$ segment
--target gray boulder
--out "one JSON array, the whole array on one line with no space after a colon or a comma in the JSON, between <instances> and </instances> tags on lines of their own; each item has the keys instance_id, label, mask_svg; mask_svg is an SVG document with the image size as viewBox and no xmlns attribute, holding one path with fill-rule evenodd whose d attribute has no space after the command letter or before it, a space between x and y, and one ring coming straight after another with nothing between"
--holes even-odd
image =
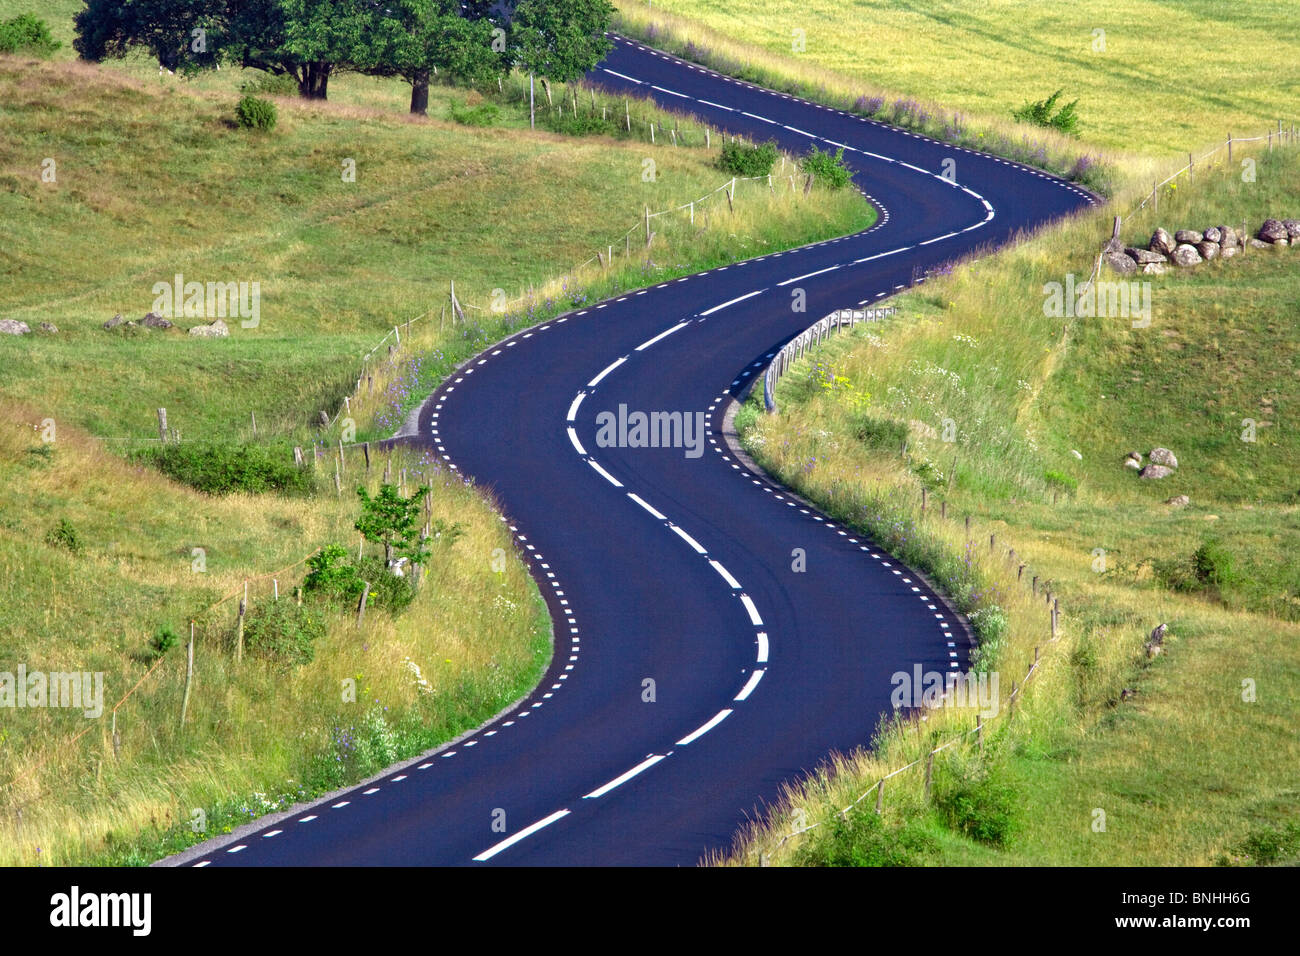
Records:
<instances>
[{"instance_id":1,"label":"gray boulder","mask_svg":"<svg viewBox=\"0 0 1300 956\"><path fill-rule=\"evenodd\" d=\"M1148 457L1150 462L1154 464L1161 465L1176 469L1179 465L1175 455L1168 448L1158 447L1152 450Z\"/></svg>"},{"instance_id":2,"label":"gray boulder","mask_svg":"<svg viewBox=\"0 0 1300 956\"><path fill-rule=\"evenodd\" d=\"M1141 267L1141 273L1151 275L1162 275L1166 273L1167 269L1166 264L1161 262L1148 262Z\"/></svg>"},{"instance_id":3,"label":"gray boulder","mask_svg":"<svg viewBox=\"0 0 1300 956\"><path fill-rule=\"evenodd\" d=\"M1219 241L1223 248L1234 247L1240 245L1240 241L1236 231L1231 227L1224 225L1216 227L1222 236Z\"/></svg>"},{"instance_id":4,"label":"gray boulder","mask_svg":"<svg viewBox=\"0 0 1300 956\"><path fill-rule=\"evenodd\" d=\"M1225 258L1229 258L1236 255L1241 251L1240 247L1235 245L1231 246L1225 246L1220 246L1220 255Z\"/></svg>"},{"instance_id":5,"label":"gray boulder","mask_svg":"<svg viewBox=\"0 0 1300 956\"><path fill-rule=\"evenodd\" d=\"M1198 231L1190 230L1178 230L1174 236L1176 242L1180 244L1186 244L1193 245L1204 240L1204 235Z\"/></svg>"},{"instance_id":6,"label":"gray boulder","mask_svg":"<svg viewBox=\"0 0 1300 956\"><path fill-rule=\"evenodd\" d=\"M1281 224L1287 229L1289 238L1294 241L1295 239L1300 238L1300 220L1292 219L1284 219Z\"/></svg>"},{"instance_id":7,"label":"gray boulder","mask_svg":"<svg viewBox=\"0 0 1300 956\"><path fill-rule=\"evenodd\" d=\"M1178 495L1166 500L1166 504L1176 507L1186 507L1190 502L1188 495Z\"/></svg>"},{"instance_id":8,"label":"gray boulder","mask_svg":"<svg viewBox=\"0 0 1300 956\"><path fill-rule=\"evenodd\" d=\"M1157 228L1154 232L1149 243L1149 249L1154 252L1167 256L1171 255L1176 247L1176 243L1173 238L1167 231L1162 228Z\"/></svg>"},{"instance_id":9,"label":"gray boulder","mask_svg":"<svg viewBox=\"0 0 1300 956\"><path fill-rule=\"evenodd\" d=\"M1253 237L1248 240L1247 245L1249 248L1262 249L1268 249L1273 247L1273 243L1265 241Z\"/></svg>"},{"instance_id":10,"label":"gray boulder","mask_svg":"<svg viewBox=\"0 0 1300 956\"><path fill-rule=\"evenodd\" d=\"M1222 242L1222 231L1217 227L1209 227L1204 232L1204 241L1218 243Z\"/></svg>"},{"instance_id":11,"label":"gray boulder","mask_svg":"<svg viewBox=\"0 0 1300 956\"><path fill-rule=\"evenodd\" d=\"M54 334L58 332L57 328L54 324L47 322L40 322L39 327L40 331L49 334Z\"/></svg>"},{"instance_id":12,"label":"gray boulder","mask_svg":"<svg viewBox=\"0 0 1300 956\"><path fill-rule=\"evenodd\" d=\"M1137 269L1137 265L1131 257L1122 252L1104 253L1104 261L1114 272L1125 275L1135 273Z\"/></svg>"},{"instance_id":13,"label":"gray boulder","mask_svg":"<svg viewBox=\"0 0 1300 956\"><path fill-rule=\"evenodd\" d=\"M1175 248L1172 258L1174 263L1179 266L1186 267L1201 263L1203 260L1197 248L1191 244L1182 243Z\"/></svg>"},{"instance_id":14,"label":"gray boulder","mask_svg":"<svg viewBox=\"0 0 1300 956\"><path fill-rule=\"evenodd\" d=\"M123 324L125 320L121 314L117 314L111 319L106 322L102 326L104 330L111 330Z\"/></svg>"},{"instance_id":15,"label":"gray boulder","mask_svg":"<svg viewBox=\"0 0 1300 956\"><path fill-rule=\"evenodd\" d=\"M1172 468L1156 464L1148 464L1140 473L1139 477L1143 479L1162 479L1175 473Z\"/></svg>"},{"instance_id":16,"label":"gray boulder","mask_svg":"<svg viewBox=\"0 0 1300 956\"><path fill-rule=\"evenodd\" d=\"M150 312L141 319L139 324L149 328L164 329L162 330L173 328L173 323L156 313Z\"/></svg>"},{"instance_id":17,"label":"gray boulder","mask_svg":"<svg viewBox=\"0 0 1300 956\"><path fill-rule=\"evenodd\" d=\"M1274 219L1267 219L1260 228L1257 234L1258 239L1271 243L1275 243L1280 240L1286 240L1289 235L1287 228L1281 221Z\"/></svg>"},{"instance_id":18,"label":"gray boulder","mask_svg":"<svg viewBox=\"0 0 1300 956\"><path fill-rule=\"evenodd\" d=\"M30 333L30 327L24 322L12 319L4 319L0 321L0 334L21 335Z\"/></svg>"},{"instance_id":19,"label":"gray boulder","mask_svg":"<svg viewBox=\"0 0 1300 956\"><path fill-rule=\"evenodd\" d=\"M229 329L225 322L218 319L209 325L203 325L195 326L189 329L187 333L193 336L208 338L223 337L229 337Z\"/></svg>"},{"instance_id":20,"label":"gray boulder","mask_svg":"<svg viewBox=\"0 0 1300 956\"><path fill-rule=\"evenodd\" d=\"M1196 244L1196 249L1203 259L1207 261L1218 257L1220 253L1220 247L1218 243L1209 241L1203 241Z\"/></svg>"},{"instance_id":21,"label":"gray boulder","mask_svg":"<svg viewBox=\"0 0 1300 956\"><path fill-rule=\"evenodd\" d=\"M1144 265L1150 263L1161 263L1167 261L1167 257L1161 253L1135 248L1125 248L1124 253L1134 260L1139 265Z\"/></svg>"},{"instance_id":22,"label":"gray boulder","mask_svg":"<svg viewBox=\"0 0 1300 956\"><path fill-rule=\"evenodd\" d=\"M1142 466L1139 460L1130 457L1125 459L1124 463L1124 467L1138 472Z\"/></svg>"}]
</instances>

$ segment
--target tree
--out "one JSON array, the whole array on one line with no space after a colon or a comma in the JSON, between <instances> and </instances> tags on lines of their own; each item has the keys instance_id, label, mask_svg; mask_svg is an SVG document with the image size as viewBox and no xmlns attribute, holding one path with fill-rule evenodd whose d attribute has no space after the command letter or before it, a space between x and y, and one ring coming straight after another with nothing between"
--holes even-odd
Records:
<instances>
[{"instance_id":1,"label":"tree","mask_svg":"<svg viewBox=\"0 0 1300 956\"><path fill-rule=\"evenodd\" d=\"M440 71L455 79L472 84L483 84L508 71L509 64L504 35L486 12L477 17L468 14L456 0L392 0L386 7L389 17L386 23L388 47L374 73L401 76L412 85L411 113L421 115L427 113L429 84L433 73Z\"/></svg>"},{"instance_id":2,"label":"tree","mask_svg":"<svg viewBox=\"0 0 1300 956\"><path fill-rule=\"evenodd\" d=\"M362 514L354 525L367 541L385 546L385 565L391 565L395 555L407 558L413 564L422 563L428 555L427 546L416 532L420 509L420 499L429 489L425 487L417 488L410 498L403 497L393 484L383 483L377 496L372 498L364 487L358 487L358 494L362 501Z\"/></svg>"},{"instance_id":3,"label":"tree","mask_svg":"<svg viewBox=\"0 0 1300 956\"><path fill-rule=\"evenodd\" d=\"M549 102L551 101L549 81L566 82L585 76L614 46L604 35L614 9L608 0L522 0L515 9L510 32L512 58L517 65L528 73L542 78ZM534 123L531 94L530 96L530 123Z\"/></svg>"},{"instance_id":4,"label":"tree","mask_svg":"<svg viewBox=\"0 0 1300 956\"><path fill-rule=\"evenodd\" d=\"M190 72L225 62L294 78L303 97L326 99L330 77L345 70L374 70L386 46L388 11L378 0L86 0L88 6L77 15L75 48L84 59L95 61L125 56L132 47L145 47L168 69Z\"/></svg>"}]
</instances>

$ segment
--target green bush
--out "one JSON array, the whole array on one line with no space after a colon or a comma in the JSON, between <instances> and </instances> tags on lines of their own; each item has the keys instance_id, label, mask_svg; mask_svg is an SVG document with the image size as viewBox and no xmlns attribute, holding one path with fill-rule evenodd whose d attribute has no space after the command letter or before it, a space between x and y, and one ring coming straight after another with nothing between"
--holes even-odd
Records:
<instances>
[{"instance_id":1,"label":"green bush","mask_svg":"<svg viewBox=\"0 0 1300 956\"><path fill-rule=\"evenodd\" d=\"M750 145L735 140L723 144L717 165L724 171L736 176L749 177L757 177L769 175L778 156L777 146L771 142L755 145Z\"/></svg>"},{"instance_id":2,"label":"green bush","mask_svg":"<svg viewBox=\"0 0 1300 956\"><path fill-rule=\"evenodd\" d=\"M241 128L269 131L275 128L277 121L277 108L273 102L251 95L244 95L236 106L236 121Z\"/></svg>"},{"instance_id":3,"label":"green bush","mask_svg":"<svg viewBox=\"0 0 1300 956\"><path fill-rule=\"evenodd\" d=\"M836 812L819 827L796 839L803 841L793 858L795 865L813 867L885 867L925 865L925 856L936 848L936 842L915 823L887 827L873 809L860 804L843 816Z\"/></svg>"},{"instance_id":4,"label":"green bush","mask_svg":"<svg viewBox=\"0 0 1300 956\"><path fill-rule=\"evenodd\" d=\"M61 518L58 524L51 528L45 536L45 544L54 547L63 547L74 553L80 550L81 544L78 534L74 526L65 518Z\"/></svg>"},{"instance_id":5,"label":"green bush","mask_svg":"<svg viewBox=\"0 0 1300 956\"><path fill-rule=\"evenodd\" d=\"M155 661L180 643L180 638L171 627L163 626L150 642L146 656L150 662Z\"/></svg>"},{"instance_id":6,"label":"green bush","mask_svg":"<svg viewBox=\"0 0 1300 956\"><path fill-rule=\"evenodd\" d=\"M1076 492L1078 487L1078 480L1062 472L1053 470L1049 470L1044 473L1044 480L1049 488L1072 494Z\"/></svg>"},{"instance_id":7,"label":"green bush","mask_svg":"<svg viewBox=\"0 0 1300 956\"><path fill-rule=\"evenodd\" d=\"M1018 109L1013 110L1012 114L1015 119L1042 127L1056 129L1068 135L1078 134L1079 120L1077 113L1077 99L1067 104L1054 113L1056 105L1064 90L1058 90L1045 100L1027 103Z\"/></svg>"},{"instance_id":8,"label":"green bush","mask_svg":"<svg viewBox=\"0 0 1300 956\"><path fill-rule=\"evenodd\" d=\"M495 125L499 116L499 108L491 103L483 103L473 107L454 101L449 104L449 114L451 119L460 124L481 127L489 127Z\"/></svg>"},{"instance_id":9,"label":"green bush","mask_svg":"<svg viewBox=\"0 0 1300 956\"><path fill-rule=\"evenodd\" d=\"M867 447L895 452L900 452L908 436L908 428L906 424L896 420L876 417L866 413L861 413L853 418L852 427L854 436Z\"/></svg>"},{"instance_id":10,"label":"green bush","mask_svg":"<svg viewBox=\"0 0 1300 956\"><path fill-rule=\"evenodd\" d=\"M135 459L151 464L170 477L206 493L216 495L235 493L262 493L273 491L291 495L307 496L315 489L311 472L294 466L287 450L255 445L181 443L167 445L138 452Z\"/></svg>"},{"instance_id":11,"label":"green bush","mask_svg":"<svg viewBox=\"0 0 1300 956\"><path fill-rule=\"evenodd\" d=\"M949 765L947 769L937 772L933 790L935 806L949 827L973 839L991 846L1004 847L1009 845L1018 827L1019 795L1015 787L1000 777L1000 768L976 765Z\"/></svg>"},{"instance_id":12,"label":"green bush","mask_svg":"<svg viewBox=\"0 0 1300 956\"><path fill-rule=\"evenodd\" d=\"M368 607L387 610L396 613L406 608L414 599L415 591L409 563L401 577L395 575L386 567L383 559L377 556L370 556L358 559L342 546L332 543L308 559L309 572L304 580L304 594L316 597L331 605L353 605L359 600L363 583L369 582Z\"/></svg>"},{"instance_id":13,"label":"green bush","mask_svg":"<svg viewBox=\"0 0 1300 956\"><path fill-rule=\"evenodd\" d=\"M48 57L62 45L51 36L46 23L32 14L22 14L0 23L0 53L15 53L20 52L33 54L43 57Z\"/></svg>"},{"instance_id":14,"label":"green bush","mask_svg":"<svg viewBox=\"0 0 1300 956\"><path fill-rule=\"evenodd\" d=\"M1222 588L1235 582L1237 577L1232 556L1216 541L1211 539L1204 542L1194 553L1191 561L1192 571L1197 581L1205 588Z\"/></svg>"},{"instance_id":15,"label":"green bush","mask_svg":"<svg viewBox=\"0 0 1300 956\"><path fill-rule=\"evenodd\" d=\"M314 642L325 635L326 629L323 619L310 605L298 605L288 598L254 605L246 612L244 638L246 650L252 655L280 663L295 665L310 663L314 656Z\"/></svg>"},{"instance_id":16,"label":"green bush","mask_svg":"<svg viewBox=\"0 0 1300 956\"><path fill-rule=\"evenodd\" d=\"M1293 864L1300 860L1300 823L1290 823L1281 829L1268 828L1257 830L1251 833L1241 845L1241 853L1251 865L1273 865L1283 863Z\"/></svg>"},{"instance_id":17,"label":"green bush","mask_svg":"<svg viewBox=\"0 0 1300 956\"><path fill-rule=\"evenodd\" d=\"M850 182L851 172L843 163L843 147L833 153L829 150L823 152L815 146L800 161L800 168L806 173L812 173L815 182L832 189L841 189Z\"/></svg>"},{"instance_id":18,"label":"green bush","mask_svg":"<svg viewBox=\"0 0 1300 956\"><path fill-rule=\"evenodd\" d=\"M248 95L297 96L300 90L297 83L291 75L283 74L259 73L257 76L240 84L240 92Z\"/></svg>"}]
</instances>

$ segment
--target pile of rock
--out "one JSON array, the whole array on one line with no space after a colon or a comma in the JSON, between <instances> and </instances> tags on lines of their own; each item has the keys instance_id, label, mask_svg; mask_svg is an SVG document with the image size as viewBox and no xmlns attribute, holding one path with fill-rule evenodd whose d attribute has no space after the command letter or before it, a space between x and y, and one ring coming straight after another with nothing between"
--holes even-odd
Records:
<instances>
[{"instance_id":1,"label":"pile of rock","mask_svg":"<svg viewBox=\"0 0 1300 956\"><path fill-rule=\"evenodd\" d=\"M1253 238L1227 225L1212 226L1202 231L1181 229L1171 234L1163 228L1156 228L1146 248L1126 247L1117 237L1109 240L1103 250L1103 258L1112 271L1125 275L1134 273L1157 274L1165 272L1168 264L1187 267L1220 257L1229 258L1248 248L1273 248L1290 245L1300 245L1300 219L1266 219Z\"/></svg>"},{"instance_id":2,"label":"pile of rock","mask_svg":"<svg viewBox=\"0 0 1300 956\"><path fill-rule=\"evenodd\" d=\"M165 331L176 328L171 321L151 311L138 321L126 320L119 313L103 324L103 329L107 331L119 330L128 332L141 328ZM229 337L229 327L219 319L210 324L194 326L188 329L188 334L198 337Z\"/></svg>"},{"instance_id":3,"label":"pile of rock","mask_svg":"<svg viewBox=\"0 0 1300 956\"><path fill-rule=\"evenodd\" d=\"M1146 479L1161 479L1172 475L1178 467L1178 462L1173 452L1166 448L1159 447L1152 449L1148 456L1148 462L1144 467L1141 453L1134 451L1130 452L1124 461L1124 467L1139 472L1139 477Z\"/></svg>"},{"instance_id":4,"label":"pile of rock","mask_svg":"<svg viewBox=\"0 0 1300 956\"><path fill-rule=\"evenodd\" d=\"M19 335L30 334L32 330L27 323L12 319L1 319L0 324L0 334ZM57 327L48 322L41 322L38 327L40 331L49 334L57 333Z\"/></svg>"}]
</instances>

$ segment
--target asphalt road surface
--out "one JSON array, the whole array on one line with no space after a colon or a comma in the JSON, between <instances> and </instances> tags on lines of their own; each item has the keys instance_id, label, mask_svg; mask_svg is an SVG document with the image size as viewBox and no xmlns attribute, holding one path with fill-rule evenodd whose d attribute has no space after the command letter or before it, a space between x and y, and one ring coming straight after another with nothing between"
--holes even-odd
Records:
<instances>
[{"instance_id":1,"label":"asphalt road surface","mask_svg":"<svg viewBox=\"0 0 1300 956\"><path fill-rule=\"evenodd\" d=\"M420 409L418 441L495 495L546 598L555 624L555 659L534 694L471 736L364 786L174 858L185 865L694 865L706 851L727 848L739 826L778 796L780 784L814 768L829 752L864 745L889 705L895 671L963 669L969 648L966 628L916 574L742 466L722 436L724 413L783 343L832 309L875 305L940 263L998 244L1096 201L1083 190L1027 167L933 141L715 74L623 39L590 78L614 90L631 89L728 130L796 152L842 145L856 183L881 211L876 226L859 234L724 267L587 307L513 336L470 361ZM598 415L620 416L635 412L681 413L680 447L622 447L598 440ZM806 295L806 312L792 310L795 289Z\"/></svg>"}]
</instances>

